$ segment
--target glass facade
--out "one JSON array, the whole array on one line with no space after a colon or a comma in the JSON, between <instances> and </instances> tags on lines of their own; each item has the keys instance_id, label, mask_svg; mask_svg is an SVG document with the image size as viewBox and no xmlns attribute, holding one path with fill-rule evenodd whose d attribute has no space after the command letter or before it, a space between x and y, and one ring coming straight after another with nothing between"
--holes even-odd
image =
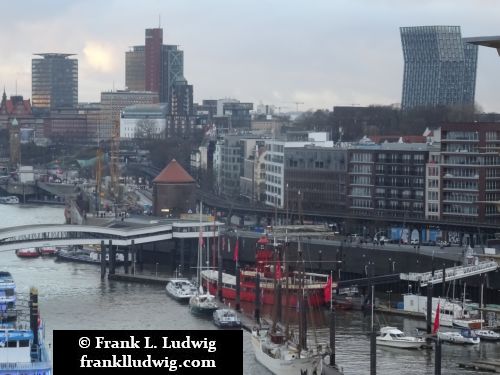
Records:
<instances>
[{"instance_id":1,"label":"glass facade","mask_svg":"<svg viewBox=\"0 0 500 375\"><path fill-rule=\"evenodd\" d=\"M34 108L39 109L47 109L76 108L78 101L78 60L68 58L72 54L56 54L48 53L46 54L38 54L43 58L36 58L32 59L32 103Z\"/></svg>"},{"instance_id":2,"label":"glass facade","mask_svg":"<svg viewBox=\"0 0 500 375\"><path fill-rule=\"evenodd\" d=\"M419 26L417 27L404 27L400 28L404 61L404 71L402 101L402 109L409 109L421 106L456 105L474 105L478 49L476 45L467 44L462 40L460 26Z\"/></svg>"}]
</instances>

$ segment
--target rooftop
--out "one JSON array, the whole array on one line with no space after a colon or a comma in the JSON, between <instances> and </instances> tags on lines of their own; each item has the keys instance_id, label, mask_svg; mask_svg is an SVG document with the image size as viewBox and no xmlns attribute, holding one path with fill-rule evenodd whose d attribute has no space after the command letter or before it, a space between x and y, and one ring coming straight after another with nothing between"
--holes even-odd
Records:
<instances>
[{"instance_id":1,"label":"rooftop","mask_svg":"<svg viewBox=\"0 0 500 375\"><path fill-rule=\"evenodd\" d=\"M153 183L182 184L185 183L195 183L195 181L183 167L174 159L160 172L160 173L153 181Z\"/></svg>"}]
</instances>

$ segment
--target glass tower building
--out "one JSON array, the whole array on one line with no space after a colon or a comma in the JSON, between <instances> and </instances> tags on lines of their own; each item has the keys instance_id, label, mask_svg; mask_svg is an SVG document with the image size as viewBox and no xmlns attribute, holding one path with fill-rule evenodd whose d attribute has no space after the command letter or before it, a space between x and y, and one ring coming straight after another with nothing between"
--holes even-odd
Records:
<instances>
[{"instance_id":1,"label":"glass tower building","mask_svg":"<svg viewBox=\"0 0 500 375\"><path fill-rule=\"evenodd\" d=\"M437 106L474 105L478 47L467 43L462 39L460 26L418 26L416 27L401 27L400 31L404 58L404 71L402 100L401 105L403 110L423 106Z\"/></svg>"},{"instance_id":2,"label":"glass tower building","mask_svg":"<svg viewBox=\"0 0 500 375\"><path fill-rule=\"evenodd\" d=\"M145 38L145 46L134 46L131 50L126 52L125 58L126 64L126 85L129 90L142 91L149 91L158 93L160 98L160 102L166 103L170 106L172 98L174 87L178 81L184 80L184 58L183 51L179 49L177 45L167 45L163 44L163 31L160 27L153 29L146 29Z\"/></svg>"},{"instance_id":3,"label":"glass tower building","mask_svg":"<svg viewBox=\"0 0 500 375\"><path fill-rule=\"evenodd\" d=\"M78 103L78 60L67 58L73 54L43 53L45 54L35 54L43 58L32 58L32 104L35 109L43 109L76 108Z\"/></svg>"}]
</instances>

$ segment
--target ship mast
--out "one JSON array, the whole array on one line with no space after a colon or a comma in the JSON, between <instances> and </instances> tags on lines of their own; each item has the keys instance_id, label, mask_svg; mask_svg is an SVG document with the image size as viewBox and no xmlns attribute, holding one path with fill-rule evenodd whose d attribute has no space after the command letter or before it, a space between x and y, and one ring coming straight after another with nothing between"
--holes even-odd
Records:
<instances>
[{"instance_id":1,"label":"ship mast","mask_svg":"<svg viewBox=\"0 0 500 375\"><path fill-rule=\"evenodd\" d=\"M306 305L305 285L304 281L305 273L303 255L302 253L300 237L299 236L298 243L298 260L300 268L299 275L299 291L298 295L299 301L299 342L298 346L299 352L299 358L301 350L307 350L307 328Z\"/></svg>"}]
</instances>

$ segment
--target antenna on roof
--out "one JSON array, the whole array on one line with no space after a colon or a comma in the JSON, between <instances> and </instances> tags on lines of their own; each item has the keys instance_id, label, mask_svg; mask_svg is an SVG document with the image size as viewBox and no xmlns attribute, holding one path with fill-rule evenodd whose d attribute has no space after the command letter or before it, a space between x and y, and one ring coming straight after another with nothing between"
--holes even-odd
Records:
<instances>
[{"instance_id":1,"label":"antenna on roof","mask_svg":"<svg viewBox=\"0 0 500 375\"><path fill-rule=\"evenodd\" d=\"M161 14L159 14L159 28L161 28Z\"/></svg>"}]
</instances>

